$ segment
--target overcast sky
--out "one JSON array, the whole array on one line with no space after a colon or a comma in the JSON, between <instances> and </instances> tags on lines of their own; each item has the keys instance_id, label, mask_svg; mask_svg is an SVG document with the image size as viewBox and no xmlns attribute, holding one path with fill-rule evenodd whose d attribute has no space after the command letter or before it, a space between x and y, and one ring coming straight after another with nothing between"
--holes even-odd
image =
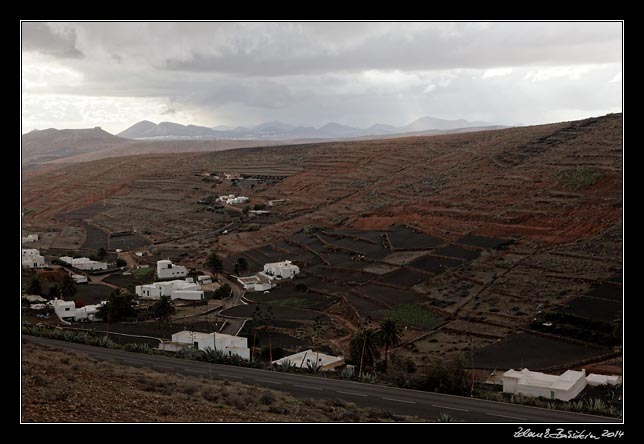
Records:
<instances>
[{"instance_id":1,"label":"overcast sky","mask_svg":"<svg viewBox=\"0 0 644 444\"><path fill-rule=\"evenodd\" d=\"M621 111L622 91L622 24L618 22L586 23L414 23L306 23L296 22L156 23L120 22L100 23L22 22L22 113L23 133L33 129L101 127L114 134L141 120L163 121L210 126L248 126L274 120L317 127L332 121L363 128L376 123L403 125L423 116L453 119L481 120L501 124L532 124L577 119Z\"/></svg>"}]
</instances>

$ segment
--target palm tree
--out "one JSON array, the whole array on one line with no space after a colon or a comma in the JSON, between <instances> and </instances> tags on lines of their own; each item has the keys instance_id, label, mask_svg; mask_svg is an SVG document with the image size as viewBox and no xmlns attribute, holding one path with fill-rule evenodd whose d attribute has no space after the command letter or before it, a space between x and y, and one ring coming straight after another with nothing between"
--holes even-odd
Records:
<instances>
[{"instance_id":1,"label":"palm tree","mask_svg":"<svg viewBox=\"0 0 644 444\"><path fill-rule=\"evenodd\" d=\"M241 257L237 259L235 266L237 267L239 274L243 275L244 274L248 271L248 264L245 258Z\"/></svg>"},{"instance_id":2,"label":"palm tree","mask_svg":"<svg viewBox=\"0 0 644 444\"><path fill-rule=\"evenodd\" d=\"M152 310L157 318L163 321L167 321L170 317L170 316L176 312L176 310L171 300L170 296L161 296L159 300L152 305Z\"/></svg>"},{"instance_id":3,"label":"palm tree","mask_svg":"<svg viewBox=\"0 0 644 444\"><path fill-rule=\"evenodd\" d=\"M385 372L387 372L388 351L391 346L397 346L401 341L402 328L398 325L396 320L392 319L386 319L380 323L378 332L380 335L385 347L385 359L384 364Z\"/></svg>"},{"instance_id":4,"label":"palm tree","mask_svg":"<svg viewBox=\"0 0 644 444\"><path fill-rule=\"evenodd\" d=\"M380 352L379 347L381 343L381 338L376 330L369 328L361 328L352 336L350 343L350 360L355 363L359 363L359 370L358 375L361 376L364 367L373 367L376 360L380 358Z\"/></svg>"},{"instance_id":5,"label":"palm tree","mask_svg":"<svg viewBox=\"0 0 644 444\"><path fill-rule=\"evenodd\" d=\"M76 294L77 290L76 282L74 280L70 275L66 275L63 280L60 287L60 293L63 299L67 299L72 298Z\"/></svg>"},{"instance_id":6,"label":"palm tree","mask_svg":"<svg viewBox=\"0 0 644 444\"><path fill-rule=\"evenodd\" d=\"M216 275L222 271L223 269L223 262L215 252L212 252L208 257L205 263L206 266Z\"/></svg>"},{"instance_id":7,"label":"palm tree","mask_svg":"<svg viewBox=\"0 0 644 444\"><path fill-rule=\"evenodd\" d=\"M43 292L41 284L38 275L34 274L26 290L28 294L37 295L42 295Z\"/></svg>"}]
</instances>

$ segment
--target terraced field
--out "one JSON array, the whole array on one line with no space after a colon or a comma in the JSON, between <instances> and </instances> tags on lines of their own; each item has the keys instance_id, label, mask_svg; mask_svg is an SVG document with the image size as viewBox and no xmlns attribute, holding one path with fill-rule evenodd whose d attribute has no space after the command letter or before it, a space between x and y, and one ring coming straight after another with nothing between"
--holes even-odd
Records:
<instances>
[{"instance_id":1,"label":"terraced field","mask_svg":"<svg viewBox=\"0 0 644 444\"><path fill-rule=\"evenodd\" d=\"M548 311L595 317L622 305L622 115L611 115L586 120L468 134L256 148L207 153L149 155L114 158L32 172L23 182L24 229L32 233L49 229L63 231L87 221L108 232L135 230L156 248L153 258L161 257L162 251L184 251L177 259L184 265L201 265L212 249L225 256L224 267L229 272L238 258L244 256L253 272L267 262L290 259L304 270L291 284L302 283L316 296L333 298L324 311L331 316L335 330L326 337L345 348L349 337L339 327L355 328L358 319L409 305L427 311L436 322L409 323L405 336L413 339L393 352L410 355L421 366L428 356L481 352L499 339L528 327L538 313ZM249 195L251 204L264 204L271 213L265 219L243 215L239 207L220 212L209 211L196 201L215 194ZM214 170L280 178L272 181L216 181L203 174ZM298 294L260 302L281 304L282 311L314 308ZM574 358L606 354L583 341L578 346L591 351L574 353ZM86 240L72 229L65 238L65 245L79 246ZM504 362L517 362L509 351L520 347L510 341ZM420 312L400 308L401 318ZM564 352L551 364L563 364ZM275 199L285 199L278 205L268 206Z\"/></svg>"}]
</instances>

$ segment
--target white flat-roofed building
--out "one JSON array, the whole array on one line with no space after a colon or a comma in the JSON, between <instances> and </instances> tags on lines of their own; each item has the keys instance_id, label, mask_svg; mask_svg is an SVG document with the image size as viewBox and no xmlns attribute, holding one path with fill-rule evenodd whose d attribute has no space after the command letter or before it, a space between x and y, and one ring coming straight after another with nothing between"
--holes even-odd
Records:
<instances>
[{"instance_id":1,"label":"white flat-roofed building","mask_svg":"<svg viewBox=\"0 0 644 444\"><path fill-rule=\"evenodd\" d=\"M199 275L197 278L197 282L200 284L211 284L213 281L211 276L207 275Z\"/></svg>"},{"instance_id":2,"label":"white flat-roofed building","mask_svg":"<svg viewBox=\"0 0 644 444\"><path fill-rule=\"evenodd\" d=\"M287 356L278 360L273 361L273 365L281 365L287 361L290 361L295 367L299 368L320 367L320 370L324 371L333 369L344 364L344 358L327 355L323 353L315 352L309 349L310 350L303 351L293 355Z\"/></svg>"},{"instance_id":3,"label":"white flat-roofed building","mask_svg":"<svg viewBox=\"0 0 644 444\"><path fill-rule=\"evenodd\" d=\"M503 374L503 392L507 393L520 394L532 397L541 397L552 400L557 399L564 401L569 401L579 395L587 385L585 370L580 371L568 370L559 376L545 374L524 369L520 371L511 369Z\"/></svg>"},{"instance_id":4,"label":"white flat-roofed building","mask_svg":"<svg viewBox=\"0 0 644 444\"><path fill-rule=\"evenodd\" d=\"M55 313L61 320L66 321L73 320L76 314L75 301L66 301L59 299L55 299L48 302L54 309Z\"/></svg>"},{"instance_id":5,"label":"white flat-roofed building","mask_svg":"<svg viewBox=\"0 0 644 444\"><path fill-rule=\"evenodd\" d=\"M200 290L174 290L171 294L171 299L173 300L177 299L186 300L204 300L204 291Z\"/></svg>"},{"instance_id":6,"label":"white flat-roofed building","mask_svg":"<svg viewBox=\"0 0 644 444\"><path fill-rule=\"evenodd\" d=\"M31 243L35 242L39 240L39 236L36 234L31 234L25 237L22 237L22 243Z\"/></svg>"},{"instance_id":7,"label":"white flat-roofed building","mask_svg":"<svg viewBox=\"0 0 644 444\"><path fill-rule=\"evenodd\" d=\"M161 296L169 296L173 299L178 299L182 293L179 293L179 296L173 295L178 292L199 292L202 296L196 300L203 300L203 293L199 284L192 282L188 282L181 280L171 280L173 281L156 282L151 284L136 286L135 288L135 292L139 297L151 299L160 299ZM196 299L193 294L189 299ZM184 293L183 296L191 296Z\"/></svg>"},{"instance_id":8,"label":"white flat-roofed building","mask_svg":"<svg viewBox=\"0 0 644 444\"><path fill-rule=\"evenodd\" d=\"M269 279L291 279L300 272L300 268L296 265L292 264L291 260L285 260L285 261L273 263L268 263L264 265L264 269L263 274L269 277Z\"/></svg>"},{"instance_id":9,"label":"white flat-roofed building","mask_svg":"<svg viewBox=\"0 0 644 444\"><path fill-rule=\"evenodd\" d=\"M108 268L108 264L103 262L93 261L86 257L77 258L73 258L68 256L64 256L59 258L59 260L68 264L69 265L78 269L91 271L98 270L105 270Z\"/></svg>"},{"instance_id":10,"label":"white flat-roofed building","mask_svg":"<svg viewBox=\"0 0 644 444\"><path fill-rule=\"evenodd\" d=\"M195 348L201 350L208 348L221 351L227 356L237 355L246 360L250 360L250 350L247 345L247 338L224 334L214 332L210 333L203 333L184 330L172 335L172 343L189 344Z\"/></svg>"},{"instance_id":11,"label":"white flat-roofed building","mask_svg":"<svg viewBox=\"0 0 644 444\"><path fill-rule=\"evenodd\" d=\"M187 276L188 272L187 268L183 266L175 265L169 260L158 260L157 263L157 277L160 279L165 279L178 278Z\"/></svg>"},{"instance_id":12,"label":"white flat-roofed building","mask_svg":"<svg viewBox=\"0 0 644 444\"><path fill-rule=\"evenodd\" d=\"M107 303L107 301L103 301L99 304L93 305L87 305L83 307L76 309L74 319L76 321L100 321L101 319L96 317L99 308Z\"/></svg>"},{"instance_id":13,"label":"white flat-roofed building","mask_svg":"<svg viewBox=\"0 0 644 444\"><path fill-rule=\"evenodd\" d=\"M226 200L226 204L230 205L239 204L248 203L250 199L248 197L240 196L238 197L233 198L229 198Z\"/></svg>"},{"instance_id":14,"label":"white flat-roofed building","mask_svg":"<svg viewBox=\"0 0 644 444\"><path fill-rule=\"evenodd\" d=\"M245 290L250 291L263 291L270 290L273 286L268 278L264 275L260 274L255 275L246 277L237 277L237 281L241 283Z\"/></svg>"},{"instance_id":15,"label":"white flat-roofed building","mask_svg":"<svg viewBox=\"0 0 644 444\"><path fill-rule=\"evenodd\" d=\"M44 256L40 255L39 250L35 249L22 249L22 268L45 268L45 261Z\"/></svg>"},{"instance_id":16,"label":"white flat-roofed building","mask_svg":"<svg viewBox=\"0 0 644 444\"><path fill-rule=\"evenodd\" d=\"M587 384L590 386L596 386L609 385L616 386L622 383L622 377L617 375L603 375L591 373L586 378Z\"/></svg>"},{"instance_id":17,"label":"white flat-roofed building","mask_svg":"<svg viewBox=\"0 0 644 444\"><path fill-rule=\"evenodd\" d=\"M71 276L77 284L78 283L88 283L88 279L87 276L77 274L73 274L72 272Z\"/></svg>"}]
</instances>

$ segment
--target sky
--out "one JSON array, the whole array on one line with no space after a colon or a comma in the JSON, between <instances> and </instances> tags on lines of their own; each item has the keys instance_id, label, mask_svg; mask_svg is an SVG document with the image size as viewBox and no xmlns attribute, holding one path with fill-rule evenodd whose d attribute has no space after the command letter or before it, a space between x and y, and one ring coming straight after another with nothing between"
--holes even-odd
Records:
<instances>
[{"instance_id":1,"label":"sky","mask_svg":"<svg viewBox=\"0 0 644 444\"><path fill-rule=\"evenodd\" d=\"M277 119L290 124L319 127L331 121L362 128L378 123L401 126L425 116L447 119L467 119L507 125L526 125L579 119L622 111L622 22L161 22L25 22L21 23L22 74L22 132L50 128L88 128L98 126L115 134L142 120L208 126L250 126Z\"/></svg>"}]
</instances>

